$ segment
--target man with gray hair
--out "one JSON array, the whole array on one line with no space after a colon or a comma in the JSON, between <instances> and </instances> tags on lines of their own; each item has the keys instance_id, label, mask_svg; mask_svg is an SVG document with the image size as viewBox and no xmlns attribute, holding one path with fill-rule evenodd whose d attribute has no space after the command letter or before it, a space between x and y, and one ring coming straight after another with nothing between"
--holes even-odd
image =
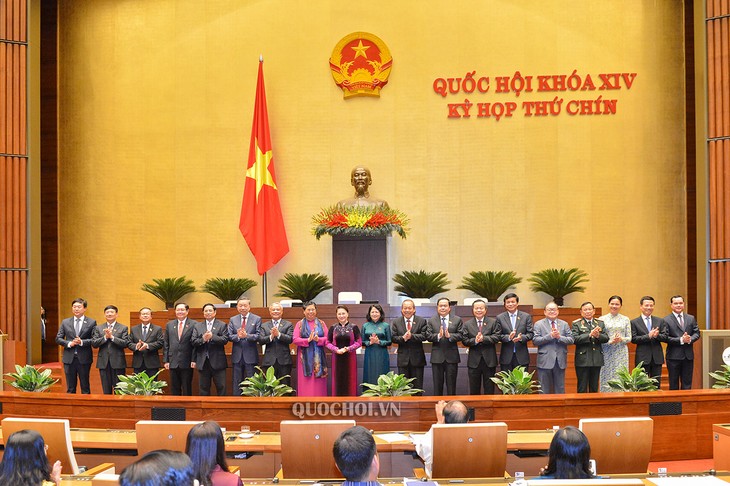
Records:
<instances>
[{"instance_id":1,"label":"man with gray hair","mask_svg":"<svg viewBox=\"0 0 730 486\"><path fill-rule=\"evenodd\" d=\"M468 422L468 409L462 402L455 400L447 402L441 400L435 405L435 409L437 420L437 424L463 424ZM424 460L426 475L431 479L433 462L433 425L427 433L418 439L413 439L417 454Z\"/></svg>"}]
</instances>

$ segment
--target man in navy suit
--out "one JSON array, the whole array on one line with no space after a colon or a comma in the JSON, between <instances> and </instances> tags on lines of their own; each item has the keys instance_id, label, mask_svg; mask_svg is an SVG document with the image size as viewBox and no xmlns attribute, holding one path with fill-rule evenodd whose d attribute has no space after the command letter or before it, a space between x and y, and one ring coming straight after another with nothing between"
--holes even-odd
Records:
<instances>
[{"instance_id":1,"label":"man in navy suit","mask_svg":"<svg viewBox=\"0 0 730 486\"><path fill-rule=\"evenodd\" d=\"M530 314L523 311L518 311L519 297L514 293L508 293L503 300L506 311L499 314L496 318L501 327L501 339L502 343L500 353L500 367L502 371L510 371L518 366L523 366L527 372L530 363L530 359L527 346L528 342L532 340L534 336L532 318Z\"/></svg>"},{"instance_id":2,"label":"man in navy suit","mask_svg":"<svg viewBox=\"0 0 730 486\"><path fill-rule=\"evenodd\" d=\"M230 318L228 326L228 332L229 340L233 343L232 354L232 395L240 395L240 383L255 373L255 368L259 363L259 352L258 347L259 333L262 321L260 317L250 312L250 298L243 297L238 300L237 306L238 314Z\"/></svg>"},{"instance_id":3,"label":"man in navy suit","mask_svg":"<svg viewBox=\"0 0 730 486\"><path fill-rule=\"evenodd\" d=\"M104 310L106 322L97 326L94 331L93 338L93 346L99 348L97 356L97 367L99 371L104 394L113 394L116 385L119 381L118 376L126 373L126 359L124 351L129 344L128 330L127 326L117 322L118 308L113 305L107 305Z\"/></svg>"},{"instance_id":4,"label":"man in navy suit","mask_svg":"<svg viewBox=\"0 0 730 486\"><path fill-rule=\"evenodd\" d=\"M96 321L84 315L87 308L87 301L81 298L77 298L72 301L72 312L74 317L63 319L56 337L56 343L64 348L62 359L67 382L67 393L76 393L77 379L80 385L82 394L90 394L90 383L89 378L91 365L93 360L92 347L94 330L96 326Z\"/></svg>"},{"instance_id":5,"label":"man in navy suit","mask_svg":"<svg viewBox=\"0 0 730 486\"><path fill-rule=\"evenodd\" d=\"M176 319L167 322L165 329L163 359L165 369L169 370L171 394L188 396L192 395L192 384L193 370L196 366L194 349L191 339L196 322L188 318L189 306L184 303L178 303L175 308Z\"/></svg>"},{"instance_id":6,"label":"man in navy suit","mask_svg":"<svg viewBox=\"0 0 730 486\"><path fill-rule=\"evenodd\" d=\"M680 388L684 390L692 388L694 354L693 353L693 343L700 338L699 328L694 316L684 313L685 304L682 295L676 295L671 298L672 313L664 318L667 331L667 340L666 359L669 376L669 390L676 390Z\"/></svg>"},{"instance_id":7,"label":"man in navy suit","mask_svg":"<svg viewBox=\"0 0 730 486\"><path fill-rule=\"evenodd\" d=\"M227 360L225 353L225 346L228 341L227 325L222 321L215 318L216 310L213 304L208 303L203 306L204 321L195 323L191 340L197 354L196 367L199 373L199 396L210 396L212 380L215 384L218 396L223 396L227 393L225 380L226 376Z\"/></svg>"},{"instance_id":8,"label":"man in navy suit","mask_svg":"<svg viewBox=\"0 0 730 486\"><path fill-rule=\"evenodd\" d=\"M650 296L643 296L640 301L641 315L630 321L632 337L631 341L636 344L635 359L635 367L641 362L644 370L651 377L657 379L658 387L661 386L662 367L665 360L661 343L667 341L666 323L660 318L652 315L655 307L655 299Z\"/></svg>"}]
</instances>

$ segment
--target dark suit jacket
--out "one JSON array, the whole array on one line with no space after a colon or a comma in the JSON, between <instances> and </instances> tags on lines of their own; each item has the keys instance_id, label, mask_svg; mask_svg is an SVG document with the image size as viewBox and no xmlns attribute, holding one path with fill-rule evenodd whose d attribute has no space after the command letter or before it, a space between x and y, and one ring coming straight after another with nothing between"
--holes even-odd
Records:
<instances>
[{"instance_id":1,"label":"dark suit jacket","mask_svg":"<svg viewBox=\"0 0 730 486\"><path fill-rule=\"evenodd\" d=\"M278 338L272 341L270 333L273 328L273 321L267 321L260 326L259 335L259 343L266 346L262 364L265 366L272 366L277 363L284 365L292 365L292 360L290 350L290 345L293 339L293 334L294 328L291 322L281 319L278 327L280 334Z\"/></svg>"},{"instance_id":2,"label":"dark suit jacket","mask_svg":"<svg viewBox=\"0 0 730 486\"><path fill-rule=\"evenodd\" d=\"M529 365L530 359L527 343L533 339L534 334L532 318L530 314L518 310L517 313L515 330L517 335L522 334L521 342L513 343L509 338L509 334L513 331L508 311L499 314L496 319L501 327L501 338L502 344L500 354L500 363L509 364L512 360L513 356L516 352L518 364L523 365Z\"/></svg>"},{"instance_id":3,"label":"dark suit jacket","mask_svg":"<svg viewBox=\"0 0 730 486\"><path fill-rule=\"evenodd\" d=\"M425 353L423 347L423 342L427 340L427 335L428 325L424 318L414 315L412 321L411 337L406 341L403 337L407 331L404 317L396 318L391 325L392 343L398 344L397 355L397 366L402 367L412 366L421 367L426 367L426 362Z\"/></svg>"},{"instance_id":4,"label":"dark suit jacket","mask_svg":"<svg viewBox=\"0 0 730 486\"><path fill-rule=\"evenodd\" d=\"M228 328L225 322L218 319L214 319L212 329L212 338L206 343L204 342L203 335L207 330L207 322L204 320L195 324L191 340L192 344L196 349L197 360L196 365L199 370L203 368L206 358L210 361L211 368L214 370L219 370L227 368L227 360L225 352L225 346L228 341Z\"/></svg>"},{"instance_id":5,"label":"dark suit jacket","mask_svg":"<svg viewBox=\"0 0 730 486\"><path fill-rule=\"evenodd\" d=\"M499 342L501 338L501 327L494 318L485 317L482 326L483 341L476 344L476 337L479 331L478 327L478 323L476 318L471 319L463 325L463 342L465 346L469 347L467 365L470 368L477 368L482 357L488 367L496 368L497 364L497 356L495 344Z\"/></svg>"},{"instance_id":6,"label":"dark suit jacket","mask_svg":"<svg viewBox=\"0 0 730 486\"><path fill-rule=\"evenodd\" d=\"M432 344L431 358L430 362L433 364L450 363L459 363L460 359L458 346L458 342L462 340L463 324L459 316L448 316L447 320L450 337L441 339L438 338L441 325L441 317L437 315L427 320L428 328L428 339Z\"/></svg>"},{"instance_id":7,"label":"dark suit jacket","mask_svg":"<svg viewBox=\"0 0 730 486\"><path fill-rule=\"evenodd\" d=\"M93 346L99 348L97 356L97 368L101 369L105 368L110 364L113 369L126 369L126 360L124 352L129 342L128 331L128 327L115 321L112 331L113 339L106 340L104 336L104 331L108 324L105 322L95 327L93 337Z\"/></svg>"},{"instance_id":8,"label":"dark suit jacket","mask_svg":"<svg viewBox=\"0 0 730 486\"><path fill-rule=\"evenodd\" d=\"M660 318L655 316L651 316L652 329L659 328L659 335L655 338L650 338L643 314L638 317L630 321L631 325L632 343L636 343L635 358L635 365L642 361L645 364L660 364L664 363L664 353L660 342L667 342L667 334L666 323Z\"/></svg>"},{"instance_id":9,"label":"dark suit jacket","mask_svg":"<svg viewBox=\"0 0 730 486\"><path fill-rule=\"evenodd\" d=\"M159 350L163 348L164 342L163 329L159 326L151 324L148 333L146 342L142 339L142 324L131 327L130 340L128 346L133 352L133 357L132 364L133 368L161 368L161 363L159 355ZM149 348L143 351L136 351L136 345L140 340L148 344Z\"/></svg>"},{"instance_id":10,"label":"dark suit jacket","mask_svg":"<svg viewBox=\"0 0 730 486\"><path fill-rule=\"evenodd\" d=\"M560 335L559 339L554 339L551 335L552 327L549 319L545 318L538 321L534 324L534 331L533 344L538 347L537 367L543 369L553 369L557 363L558 368L565 369L567 365L567 346L574 342L571 330L567 322L556 318L556 326Z\"/></svg>"},{"instance_id":11,"label":"dark suit jacket","mask_svg":"<svg viewBox=\"0 0 730 486\"><path fill-rule=\"evenodd\" d=\"M62 322L56 337L56 343L63 347L62 363L67 364L72 364L75 354L78 358L80 364L91 364L93 360L92 346L94 330L96 326L96 320L83 316L83 320L79 335L82 341L82 346L68 347L68 345L76 336L73 317L64 319Z\"/></svg>"},{"instance_id":12,"label":"dark suit jacket","mask_svg":"<svg viewBox=\"0 0 730 486\"><path fill-rule=\"evenodd\" d=\"M685 327L684 331L680 328L679 323L673 312L664 318L667 330L667 340L666 359L681 359L694 360L693 343L700 338L699 328L696 320L694 316L684 313L683 316ZM684 332L690 335L691 341L689 344L681 344L680 339Z\"/></svg>"},{"instance_id":13,"label":"dark suit jacket","mask_svg":"<svg viewBox=\"0 0 730 486\"><path fill-rule=\"evenodd\" d=\"M247 337L243 339L238 337L237 332L241 328L242 316L238 314L230 318L228 328L229 340L233 343L232 352L232 363L236 364L241 363L258 365L259 361L259 352L257 343L259 339L259 331L262 321L260 317L254 314L249 312L246 321L246 327Z\"/></svg>"},{"instance_id":14,"label":"dark suit jacket","mask_svg":"<svg viewBox=\"0 0 730 486\"><path fill-rule=\"evenodd\" d=\"M169 363L169 368L189 368L191 363L197 360L191 340L196 321L186 318L183 332L181 340L178 337L178 320L176 319L167 322L165 329L164 338L163 359L164 363Z\"/></svg>"},{"instance_id":15,"label":"dark suit jacket","mask_svg":"<svg viewBox=\"0 0 730 486\"><path fill-rule=\"evenodd\" d=\"M594 318L590 326L585 319L581 318L572 322L572 331L574 342L576 346L575 357L575 367L598 367L604 365L603 353L601 344L609 342L609 338L605 330L605 324L601 320ZM596 327L601 328L598 339L590 337L590 331Z\"/></svg>"}]
</instances>

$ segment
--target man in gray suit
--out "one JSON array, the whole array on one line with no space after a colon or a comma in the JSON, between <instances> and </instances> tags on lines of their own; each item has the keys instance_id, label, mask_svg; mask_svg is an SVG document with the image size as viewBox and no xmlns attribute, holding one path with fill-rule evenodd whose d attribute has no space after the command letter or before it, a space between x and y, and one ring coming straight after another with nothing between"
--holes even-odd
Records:
<instances>
[{"instance_id":1,"label":"man in gray suit","mask_svg":"<svg viewBox=\"0 0 730 486\"><path fill-rule=\"evenodd\" d=\"M87 306L87 301L78 297L72 301L72 312L74 317L63 319L56 337L56 343L64 348L62 359L67 382L67 393L76 394L77 380L80 385L82 394L90 394L90 383L89 378L91 365L93 360L92 345L93 332L96 327L96 320L84 316Z\"/></svg>"},{"instance_id":2,"label":"man in gray suit","mask_svg":"<svg viewBox=\"0 0 730 486\"><path fill-rule=\"evenodd\" d=\"M104 310L106 322L95 327L92 342L93 346L99 349L97 356L97 365L101 379L103 394L113 394L117 383L119 382L118 375L124 375L126 370L126 360L124 352L129 343L128 327L117 322L118 308L113 305L107 305Z\"/></svg>"},{"instance_id":3,"label":"man in gray suit","mask_svg":"<svg viewBox=\"0 0 730 486\"><path fill-rule=\"evenodd\" d=\"M534 324L534 332L533 343L538 347L537 364L538 378L540 382L542 393L565 394L565 369L567 365L567 346L574 342L571 330L567 322L562 320L558 319L559 311L557 304L551 302L546 305L544 312L545 318L538 321Z\"/></svg>"},{"instance_id":4,"label":"man in gray suit","mask_svg":"<svg viewBox=\"0 0 730 486\"><path fill-rule=\"evenodd\" d=\"M210 396L212 380L215 384L218 396L223 396L227 393L225 380L226 376L227 360L225 352L225 346L228 341L228 332L227 325L222 321L215 318L216 310L213 304L208 303L203 306L204 320L195 324L191 341L196 350L197 359L196 364L199 374L199 396Z\"/></svg>"},{"instance_id":5,"label":"man in gray suit","mask_svg":"<svg viewBox=\"0 0 730 486\"><path fill-rule=\"evenodd\" d=\"M250 312L250 298L243 297L238 300L237 306L238 314L230 318L228 326L229 340L233 343L232 352L232 373L233 377L232 395L240 395L240 384L244 379L253 375L259 362L259 355L258 344L260 327L262 322L260 317Z\"/></svg>"},{"instance_id":6,"label":"man in gray suit","mask_svg":"<svg viewBox=\"0 0 730 486\"><path fill-rule=\"evenodd\" d=\"M685 304L682 295L676 295L671 298L672 313L663 319L666 323L667 337L666 360L669 376L669 390L675 390L680 389L680 380L682 390L692 389L693 367L694 356L692 344L700 338L699 328L695 317L684 312Z\"/></svg>"},{"instance_id":7,"label":"man in gray suit","mask_svg":"<svg viewBox=\"0 0 730 486\"><path fill-rule=\"evenodd\" d=\"M496 318L501 327L501 339L502 343L500 353L500 366L502 371L510 371L518 366L523 366L527 371L529 368L530 359L527 346L528 342L533 339L534 332L533 329L532 316L528 313L518 310L519 298L515 293L508 293L503 300L506 311L499 314Z\"/></svg>"},{"instance_id":8,"label":"man in gray suit","mask_svg":"<svg viewBox=\"0 0 730 486\"><path fill-rule=\"evenodd\" d=\"M195 353L191 340L196 322L188 318L189 306L184 303L178 303L175 308L176 319L170 321L165 325L163 359L165 369L169 370L171 394L179 396L192 396L192 384L193 370L196 366Z\"/></svg>"},{"instance_id":9,"label":"man in gray suit","mask_svg":"<svg viewBox=\"0 0 730 486\"><path fill-rule=\"evenodd\" d=\"M292 360L290 350L290 345L293 339L293 327L292 323L286 320L282 319L283 309L279 302L270 304L269 309L271 320L262 324L259 333L259 342L265 349L262 364L264 368L273 367L276 378L282 379L282 383L289 385L291 381L290 377L282 378L287 375L291 375L292 367Z\"/></svg>"},{"instance_id":10,"label":"man in gray suit","mask_svg":"<svg viewBox=\"0 0 730 486\"><path fill-rule=\"evenodd\" d=\"M152 313L151 309L147 307L143 307L140 311L139 317L141 322L137 325L132 327L130 331L130 341L128 346L133 352L132 366L136 375L144 371L149 377L159 372L161 364L159 350L163 348L164 342L163 329L159 326L152 324Z\"/></svg>"}]
</instances>

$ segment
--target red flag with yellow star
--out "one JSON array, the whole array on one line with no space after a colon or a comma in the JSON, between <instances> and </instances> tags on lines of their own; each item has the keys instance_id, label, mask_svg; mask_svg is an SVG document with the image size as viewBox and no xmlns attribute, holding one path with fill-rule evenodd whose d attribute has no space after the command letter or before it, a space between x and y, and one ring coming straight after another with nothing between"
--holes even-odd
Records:
<instances>
[{"instance_id":1,"label":"red flag with yellow star","mask_svg":"<svg viewBox=\"0 0 730 486\"><path fill-rule=\"evenodd\" d=\"M278 194L268 119L263 72L263 60L259 64L254 113L249 153L239 226L240 230L257 262L258 273L262 275L284 257L289 251Z\"/></svg>"}]
</instances>

